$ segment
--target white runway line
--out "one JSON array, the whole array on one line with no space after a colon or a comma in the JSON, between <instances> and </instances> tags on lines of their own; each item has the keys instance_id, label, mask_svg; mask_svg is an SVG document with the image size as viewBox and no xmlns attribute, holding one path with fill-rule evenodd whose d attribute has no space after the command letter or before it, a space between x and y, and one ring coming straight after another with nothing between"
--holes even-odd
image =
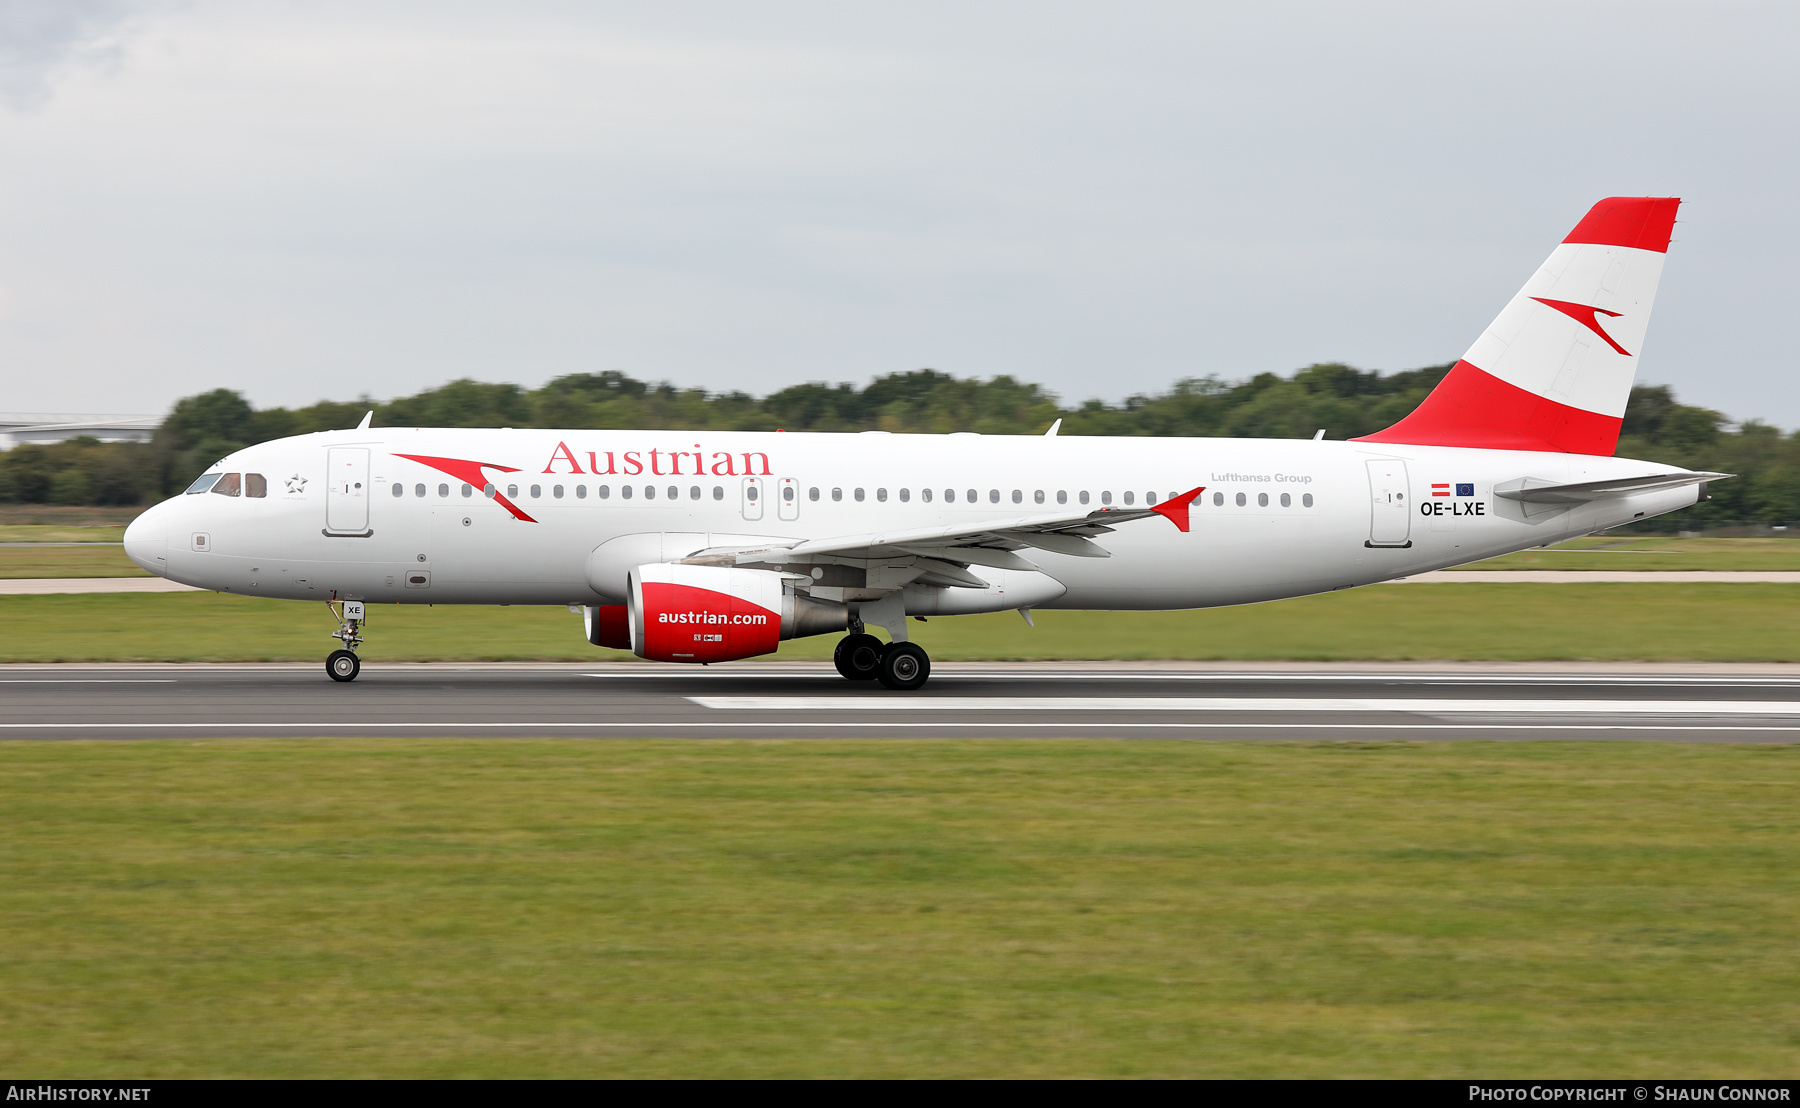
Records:
<instances>
[{"instance_id":1,"label":"white runway line","mask_svg":"<svg viewBox=\"0 0 1800 1108\"><path fill-rule=\"evenodd\" d=\"M1429 572L1378 583L1383 584L1419 583L1472 583L1487 584L1510 583L1566 584L1619 583L1701 583L1726 584L1800 583L1800 571L1596 571L1574 570L1445 570Z\"/></svg>"},{"instance_id":2,"label":"white runway line","mask_svg":"<svg viewBox=\"0 0 1800 1108\"><path fill-rule=\"evenodd\" d=\"M588 729L634 731L668 730L823 729L857 730L996 730L1085 731L1151 730L1448 731L1546 731L1550 732L1601 731L1648 732L1765 732L1800 733L1800 725L1736 725L1420 723L1257 722L1237 723L1183 721L1043 722L986 721L978 723L941 721L909 722L885 721L833 722L777 721L765 722L488 722L409 722L399 723L315 722L157 723L89 722L0 723L0 730L204 730L227 731L277 730L373 732L387 730L440 731L494 729L537 731Z\"/></svg>"},{"instance_id":3,"label":"white runway line","mask_svg":"<svg viewBox=\"0 0 1800 1108\"><path fill-rule=\"evenodd\" d=\"M1576 700L1369 698L1028 697L844 697L692 696L684 698L707 709L733 711L999 711L1226 712L1382 712L1502 715L1708 715L1777 716L1800 715L1800 701Z\"/></svg>"},{"instance_id":4,"label":"white runway line","mask_svg":"<svg viewBox=\"0 0 1800 1108\"><path fill-rule=\"evenodd\" d=\"M158 577L134 577L127 578L6 579L0 581L0 595L37 595L115 593L170 593L202 590Z\"/></svg>"},{"instance_id":5,"label":"white runway line","mask_svg":"<svg viewBox=\"0 0 1800 1108\"><path fill-rule=\"evenodd\" d=\"M1560 674L1535 673L1469 674L1390 672L1333 673L1298 671L1286 673L1219 671L1183 673L1129 672L1072 672L1036 670L1023 666L1016 672L967 673L940 670L931 677L935 687L954 682L994 682L1026 680L1140 682L1279 682L1294 683L1333 682L1431 684L1569 685L1619 687L1689 684L1726 687L1793 687L1800 684L1800 677L1763 676ZM751 677L765 681L814 680L836 674L822 666L808 671L759 672L751 668L693 670L685 667L626 673L585 673L580 676L621 681L645 679L730 680Z\"/></svg>"}]
</instances>

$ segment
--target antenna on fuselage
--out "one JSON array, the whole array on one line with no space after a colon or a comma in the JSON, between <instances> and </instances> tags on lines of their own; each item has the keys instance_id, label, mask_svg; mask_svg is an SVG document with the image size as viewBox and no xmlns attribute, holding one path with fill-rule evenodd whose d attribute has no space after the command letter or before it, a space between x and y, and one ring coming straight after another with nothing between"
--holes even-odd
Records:
<instances>
[{"instance_id":1,"label":"antenna on fuselage","mask_svg":"<svg viewBox=\"0 0 1800 1108\"><path fill-rule=\"evenodd\" d=\"M1054 421L1045 434L1045 437L1056 437L1062 422L1061 417Z\"/></svg>"},{"instance_id":2,"label":"antenna on fuselage","mask_svg":"<svg viewBox=\"0 0 1800 1108\"><path fill-rule=\"evenodd\" d=\"M361 431L370 429L374 413L373 410L369 410L362 419L355 429Z\"/></svg>"}]
</instances>

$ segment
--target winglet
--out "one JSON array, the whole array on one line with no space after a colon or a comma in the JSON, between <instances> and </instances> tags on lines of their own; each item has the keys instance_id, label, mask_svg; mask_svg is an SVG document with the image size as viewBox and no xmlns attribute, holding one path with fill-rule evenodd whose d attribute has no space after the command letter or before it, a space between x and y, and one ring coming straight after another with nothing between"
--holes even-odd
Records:
<instances>
[{"instance_id":1,"label":"winglet","mask_svg":"<svg viewBox=\"0 0 1800 1108\"><path fill-rule=\"evenodd\" d=\"M374 414L373 410L368 410L355 430L359 431L371 429L372 419Z\"/></svg>"},{"instance_id":2,"label":"winglet","mask_svg":"<svg viewBox=\"0 0 1800 1108\"><path fill-rule=\"evenodd\" d=\"M1170 519L1181 532L1189 532L1189 510L1191 503L1205 490L1202 486L1152 506L1152 510Z\"/></svg>"},{"instance_id":3,"label":"winglet","mask_svg":"<svg viewBox=\"0 0 1800 1108\"><path fill-rule=\"evenodd\" d=\"M1062 422L1060 417L1053 422L1045 433L1045 437L1056 437Z\"/></svg>"}]
</instances>

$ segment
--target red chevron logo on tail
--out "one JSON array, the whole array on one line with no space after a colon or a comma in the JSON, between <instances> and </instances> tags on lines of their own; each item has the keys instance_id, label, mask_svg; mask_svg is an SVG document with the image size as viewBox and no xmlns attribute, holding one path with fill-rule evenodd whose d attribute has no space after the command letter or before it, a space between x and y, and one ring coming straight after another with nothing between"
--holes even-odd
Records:
<instances>
[{"instance_id":1,"label":"red chevron logo on tail","mask_svg":"<svg viewBox=\"0 0 1800 1108\"><path fill-rule=\"evenodd\" d=\"M1531 299L1559 311L1581 323L1597 335L1621 355L1630 356L1630 352L1626 350L1601 328L1596 317L1597 314L1613 317L1619 317L1620 313L1585 305L1533 296Z\"/></svg>"}]
</instances>

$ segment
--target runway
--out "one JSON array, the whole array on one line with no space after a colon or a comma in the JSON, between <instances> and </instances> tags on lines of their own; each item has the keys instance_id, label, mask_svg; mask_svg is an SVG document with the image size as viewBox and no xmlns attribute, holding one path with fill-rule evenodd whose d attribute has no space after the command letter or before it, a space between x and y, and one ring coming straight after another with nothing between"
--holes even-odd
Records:
<instances>
[{"instance_id":1,"label":"runway","mask_svg":"<svg viewBox=\"0 0 1800 1108\"><path fill-rule=\"evenodd\" d=\"M355 683L334 684L319 665L21 665L0 667L0 736L12 740L362 736L785 738L862 737L1039 737L1228 739L1463 740L1623 739L1780 743L1800 741L1800 678L1785 667L1350 665L1215 667L1144 664L940 663L927 689L906 695L842 680L824 663L750 663L701 669L643 665L369 664Z\"/></svg>"}]
</instances>

